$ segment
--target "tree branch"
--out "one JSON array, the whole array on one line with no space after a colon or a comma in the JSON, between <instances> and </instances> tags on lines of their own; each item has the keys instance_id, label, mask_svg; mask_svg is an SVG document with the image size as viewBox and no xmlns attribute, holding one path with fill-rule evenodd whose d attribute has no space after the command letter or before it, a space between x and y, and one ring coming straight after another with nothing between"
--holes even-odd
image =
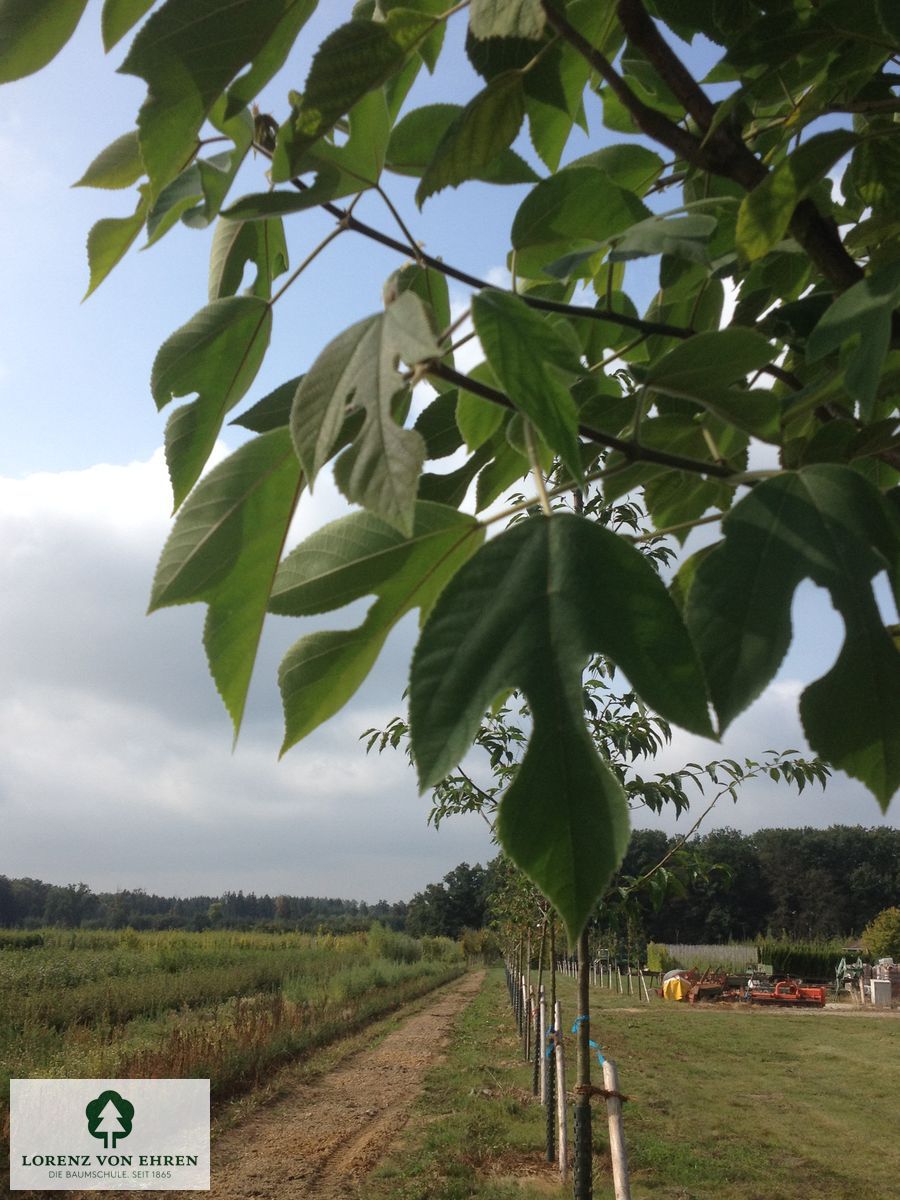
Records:
<instances>
[{"instance_id":1,"label":"tree branch","mask_svg":"<svg viewBox=\"0 0 900 1200\"><path fill-rule=\"evenodd\" d=\"M592 320L603 321L645 333L685 339L694 335L695 330L684 327L649 321L616 312L612 309L566 304L524 294L519 296L528 306L539 311L552 312ZM333 216L346 228L408 257L414 253L411 246L362 221L332 202L325 202L318 206ZM420 251L414 256L419 263L458 281L476 290L503 290L496 285ZM308 185L298 178L290 179L291 186L300 191L308 190ZM264 146L257 145L259 151L272 157Z\"/></svg>"},{"instance_id":2,"label":"tree branch","mask_svg":"<svg viewBox=\"0 0 900 1200\"><path fill-rule=\"evenodd\" d=\"M736 473L723 462L705 462L661 451L613 436L580 424L577 432L587 440L619 452L633 462L647 462L704 475L727 478ZM475 380L441 363L433 362L427 366L426 374L440 378L471 393L511 411L519 411L506 394L488 385Z\"/></svg>"},{"instance_id":3,"label":"tree branch","mask_svg":"<svg viewBox=\"0 0 900 1200\"><path fill-rule=\"evenodd\" d=\"M669 148L697 169L735 180L749 192L767 176L767 168L725 123L710 132L716 109L656 27L640 0L619 0L617 10L622 26L633 43L642 51L696 123L707 135L703 141L679 126L663 114L643 103L604 57L546 0L542 0L548 23L579 52L604 79L645 134ZM864 272L843 247L833 222L823 217L810 199L798 204L789 229L825 278L840 292L864 278Z\"/></svg>"}]
</instances>

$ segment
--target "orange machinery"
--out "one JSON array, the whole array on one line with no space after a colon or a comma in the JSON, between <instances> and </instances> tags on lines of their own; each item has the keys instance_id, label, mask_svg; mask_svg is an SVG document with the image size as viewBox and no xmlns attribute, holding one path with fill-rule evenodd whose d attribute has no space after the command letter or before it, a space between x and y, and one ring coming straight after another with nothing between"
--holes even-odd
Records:
<instances>
[{"instance_id":1,"label":"orange machinery","mask_svg":"<svg viewBox=\"0 0 900 1200\"><path fill-rule=\"evenodd\" d=\"M825 1007L826 988L822 986L802 986L792 979L778 981L772 989L752 988L748 990L748 997L751 1004L808 1006Z\"/></svg>"}]
</instances>

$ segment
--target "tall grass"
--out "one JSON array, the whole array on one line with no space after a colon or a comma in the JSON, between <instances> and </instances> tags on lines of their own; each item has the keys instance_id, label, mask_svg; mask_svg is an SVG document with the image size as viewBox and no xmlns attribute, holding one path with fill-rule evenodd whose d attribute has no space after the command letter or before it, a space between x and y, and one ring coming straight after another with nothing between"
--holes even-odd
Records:
<instances>
[{"instance_id":1,"label":"tall grass","mask_svg":"<svg viewBox=\"0 0 900 1200\"><path fill-rule=\"evenodd\" d=\"M447 981L465 969L457 944L435 938L427 952L419 941L380 928L369 934L334 935L201 933L183 934L43 931L41 945L7 949L0 958L0 1059L5 1077L209 1077L216 1100L253 1086L275 1065L365 1024L370 1019Z\"/></svg>"}]
</instances>

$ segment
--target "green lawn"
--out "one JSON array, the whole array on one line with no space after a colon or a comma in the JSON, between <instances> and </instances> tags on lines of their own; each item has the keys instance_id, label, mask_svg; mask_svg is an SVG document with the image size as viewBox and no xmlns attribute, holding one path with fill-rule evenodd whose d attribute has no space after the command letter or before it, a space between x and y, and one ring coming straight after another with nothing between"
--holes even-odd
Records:
<instances>
[{"instance_id":1,"label":"green lawn","mask_svg":"<svg viewBox=\"0 0 900 1200\"><path fill-rule=\"evenodd\" d=\"M815 1011L798 1013L665 1004L639 1005L636 997L618 997L598 988L594 992L592 1036L619 1065L622 1090L632 1098L625 1108L633 1200L781 1200L786 1197L821 1200L889 1200L900 1193L897 1087L900 1080L900 1018L846 1015ZM521 1059L500 972L490 972L484 990L459 1021L446 1064L432 1074L402 1148L365 1186L366 1197L402 1200L492 1200L528 1196L570 1197L543 1161L543 1113L530 1095L531 1071ZM595 1198L613 1197L606 1156L605 1111L595 1109ZM566 979L559 985L567 1032L575 1016L573 985Z\"/></svg>"}]
</instances>

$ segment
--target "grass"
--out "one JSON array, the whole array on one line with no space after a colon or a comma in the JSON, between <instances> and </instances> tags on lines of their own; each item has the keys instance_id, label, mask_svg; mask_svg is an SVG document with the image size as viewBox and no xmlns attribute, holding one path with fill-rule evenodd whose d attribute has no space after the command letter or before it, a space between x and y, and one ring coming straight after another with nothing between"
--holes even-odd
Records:
<instances>
[{"instance_id":1,"label":"grass","mask_svg":"<svg viewBox=\"0 0 900 1200\"><path fill-rule=\"evenodd\" d=\"M41 944L6 946L0 958L0 1060L5 1078L210 1077L214 1105L258 1086L275 1068L347 1034L457 976L465 968L456 946L426 946L386 930L376 930L371 939L365 934L333 936L209 933L190 935L44 931ZM7 1126L7 1088L0 1096L0 1128Z\"/></svg>"},{"instance_id":2,"label":"grass","mask_svg":"<svg viewBox=\"0 0 900 1200\"><path fill-rule=\"evenodd\" d=\"M592 997L592 1036L618 1064L623 1091L632 1098L624 1108L633 1200L769 1200L773 1197L815 1196L817 1200L857 1200L861 1192L878 1198L897 1195L900 1149L896 1133L896 1082L900 1074L900 1026L897 1019L813 1012L797 1013L639 1002L596 988ZM500 972L492 972L484 989L458 1021L446 1063L432 1072L403 1145L365 1184L366 1200L509 1200L513 1197L571 1197L571 1183L563 1187L543 1161L544 1114L531 1095L531 1068L522 1058ZM613 1200L607 1151L605 1111L594 1108L595 1200ZM560 982L569 1063L573 1060L574 987L568 979Z\"/></svg>"}]
</instances>

